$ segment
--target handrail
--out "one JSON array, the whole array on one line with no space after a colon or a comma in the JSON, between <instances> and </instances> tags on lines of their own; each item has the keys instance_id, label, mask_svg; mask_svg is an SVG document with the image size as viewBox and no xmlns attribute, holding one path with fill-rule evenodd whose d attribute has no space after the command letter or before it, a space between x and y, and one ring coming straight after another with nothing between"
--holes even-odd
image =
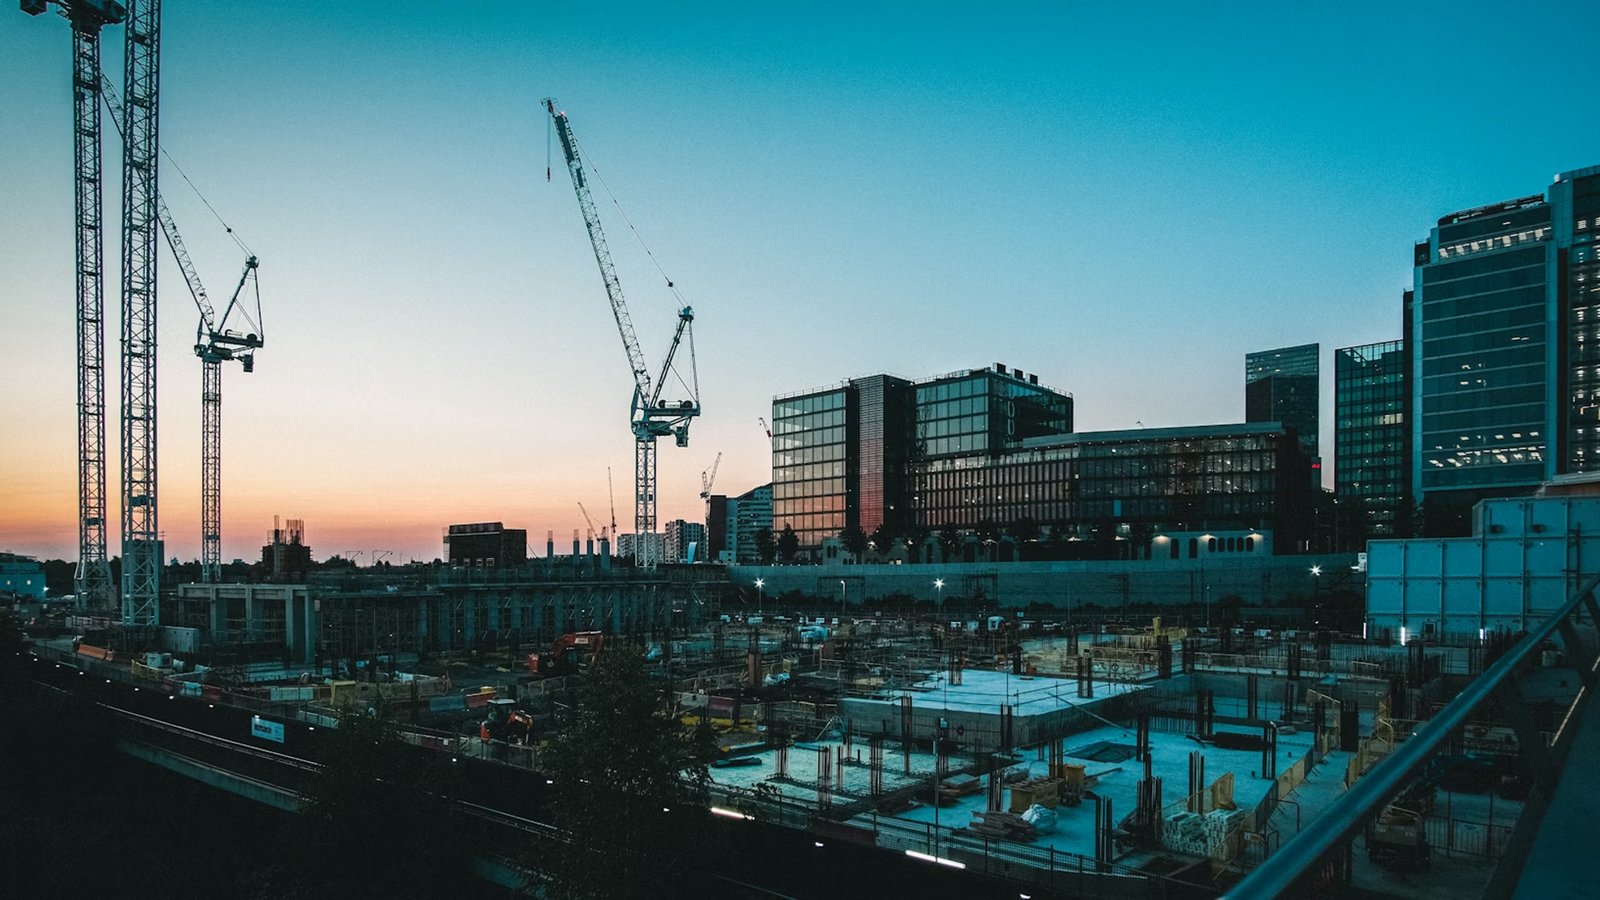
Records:
<instances>
[{"instance_id":1,"label":"handrail","mask_svg":"<svg viewBox=\"0 0 1600 900\"><path fill-rule=\"evenodd\" d=\"M1264 900L1287 895L1298 878L1315 868L1336 844L1361 827L1369 814L1396 794L1414 769L1436 750L1521 666L1600 585L1600 575L1595 575L1569 597L1567 601L1505 653L1393 753L1389 754L1340 799L1317 816L1308 826L1229 892L1224 900Z\"/></svg>"}]
</instances>

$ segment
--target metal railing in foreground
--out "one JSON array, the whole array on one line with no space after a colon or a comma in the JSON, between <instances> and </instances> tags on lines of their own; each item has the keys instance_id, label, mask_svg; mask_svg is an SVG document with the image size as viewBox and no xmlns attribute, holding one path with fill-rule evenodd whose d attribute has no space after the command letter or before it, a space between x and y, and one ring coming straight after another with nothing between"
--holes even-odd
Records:
<instances>
[{"instance_id":1,"label":"metal railing in foreground","mask_svg":"<svg viewBox=\"0 0 1600 900\"><path fill-rule=\"evenodd\" d=\"M1415 733L1353 786L1346 795L1327 809L1226 895L1227 900L1261 900L1292 895L1295 884L1327 864L1333 852L1356 833L1400 791L1409 777L1484 705L1513 691L1509 711L1524 713L1524 721L1517 726L1519 744L1536 776L1548 777L1545 743L1524 706L1516 702L1514 677L1546 641L1559 634L1570 655L1579 643L1571 619L1581 608L1588 614L1590 623L1600 629L1600 607L1594 595L1600 576L1591 576L1543 623L1532 629ZM1580 667L1585 687L1574 706L1585 701L1594 681L1593 668L1588 660Z\"/></svg>"}]
</instances>

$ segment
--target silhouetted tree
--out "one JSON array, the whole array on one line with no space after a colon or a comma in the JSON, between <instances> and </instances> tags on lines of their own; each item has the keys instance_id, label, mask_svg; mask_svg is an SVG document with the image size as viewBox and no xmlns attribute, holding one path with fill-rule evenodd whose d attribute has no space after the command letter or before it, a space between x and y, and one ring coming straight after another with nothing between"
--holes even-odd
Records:
<instances>
[{"instance_id":1,"label":"silhouetted tree","mask_svg":"<svg viewBox=\"0 0 1600 900\"><path fill-rule=\"evenodd\" d=\"M786 563L792 563L798 551L799 543L798 537L791 525L786 523L776 542L776 548L779 558Z\"/></svg>"},{"instance_id":2,"label":"silhouetted tree","mask_svg":"<svg viewBox=\"0 0 1600 900\"><path fill-rule=\"evenodd\" d=\"M870 545L875 549L877 553L887 557L893 550L895 545L895 537L890 531L885 523L878 526L872 533L869 540Z\"/></svg>"},{"instance_id":3,"label":"silhouetted tree","mask_svg":"<svg viewBox=\"0 0 1600 900\"><path fill-rule=\"evenodd\" d=\"M472 879L471 846L465 841L466 825L459 819L451 799L457 793L451 757L414 748L402 740L397 723L382 710L343 712L338 727L322 734L319 744L323 768L306 792L307 804L293 833L297 852L263 873L257 896L298 898L352 896L430 898L457 892Z\"/></svg>"},{"instance_id":4,"label":"silhouetted tree","mask_svg":"<svg viewBox=\"0 0 1600 900\"><path fill-rule=\"evenodd\" d=\"M953 527L947 526L938 533L938 541L943 561L952 561L961 548L963 539L959 531Z\"/></svg>"},{"instance_id":5,"label":"silhouetted tree","mask_svg":"<svg viewBox=\"0 0 1600 900\"><path fill-rule=\"evenodd\" d=\"M661 685L652 681L636 648L610 645L583 682L573 723L540 758L551 780L557 823L571 835L571 842L548 842L532 851L531 864L551 874L552 882L543 885L544 895L557 898L621 898L662 896L693 879L704 834L709 731L687 736L666 709Z\"/></svg>"},{"instance_id":6,"label":"silhouetted tree","mask_svg":"<svg viewBox=\"0 0 1600 900\"><path fill-rule=\"evenodd\" d=\"M868 538L864 531L858 526L852 525L840 532L839 537L844 549L858 560L864 558L868 545Z\"/></svg>"}]
</instances>

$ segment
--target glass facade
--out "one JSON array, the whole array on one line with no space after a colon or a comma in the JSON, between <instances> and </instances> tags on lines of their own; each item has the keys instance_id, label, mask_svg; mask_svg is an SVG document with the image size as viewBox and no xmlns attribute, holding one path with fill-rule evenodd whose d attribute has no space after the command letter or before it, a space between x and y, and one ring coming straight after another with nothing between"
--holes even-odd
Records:
<instances>
[{"instance_id":1,"label":"glass facade","mask_svg":"<svg viewBox=\"0 0 1600 900\"><path fill-rule=\"evenodd\" d=\"M1566 328L1566 417L1564 425L1566 472L1586 472L1600 470L1600 247L1595 239L1600 233L1600 168L1560 176L1550 193L1560 223L1558 238L1567 237L1558 253L1558 270L1564 270L1561 286Z\"/></svg>"},{"instance_id":2,"label":"glass facade","mask_svg":"<svg viewBox=\"0 0 1600 900\"><path fill-rule=\"evenodd\" d=\"M1237 425L1075 434L1032 440L1025 446L996 455L970 455L927 460L917 472L918 523L927 529L970 528L985 520L1003 525L1024 519L1079 531L1108 521L1144 530L1253 529L1279 527L1283 547L1294 546L1298 525L1285 522L1286 515L1304 510L1309 500L1308 480L1303 477L1305 458L1283 430L1266 425Z\"/></svg>"},{"instance_id":3,"label":"glass facade","mask_svg":"<svg viewBox=\"0 0 1600 900\"><path fill-rule=\"evenodd\" d=\"M1319 456L1320 345L1313 343L1246 354L1246 422L1279 421L1295 430L1306 455L1314 460Z\"/></svg>"},{"instance_id":4,"label":"glass facade","mask_svg":"<svg viewBox=\"0 0 1600 900\"><path fill-rule=\"evenodd\" d=\"M1550 205L1535 196L1446 216L1433 232L1430 255L1415 268L1412 319L1415 334L1413 401L1414 481L1420 491L1530 488L1554 474L1550 424L1555 403L1551 336L1554 310L1550 279L1553 250Z\"/></svg>"},{"instance_id":5,"label":"glass facade","mask_svg":"<svg viewBox=\"0 0 1600 900\"><path fill-rule=\"evenodd\" d=\"M908 473L914 446L914 424L913 387L909 382L886 375L876 375L851 382L855 395L855 425L852 436L855 453L853 462L855 495L854 516L850 504L846 504L846 526L856 525L869 535L882 526L895 535L905 535L912 520Z\"/></svg>"},{"instance_id":6,"label":"glass facade","mask_svg":"<svg viewBox=\"0 0 1600 900\"><path fill-rule=\"evenodd\" d=\"M1394 535L1397 518L1409 510L1411 490L1410 425L1407 413L1410 398L1405 341L1390 341L1335 350L1335 494L1341 499L1356 503L1368 536Z\"/></svg>"},{"instance_id":7,"label":"glass facade","mask_svg":"<svg viewBox=\"0 0 1600 900\"><path fill-rule=\"evenodd\" d=\"M1031 438L1072 433L1073 398L1024 378L1020 371L1008 375L998 363L994 369L973 370L919 382L916 387L916 438L919 458L927 459L960 454L997 453Z\"/></svg>"},{"instance_id":8,"label":"glass facade","mask_svg":"<svg viewBox=\"0 0 1600 900\"><path fill-rule=\"evenodd\" d=\"M788 525L798 534L800 547L818 547L823 538L834 537L847 526L846 517L850 499L849 482L854 462L851 458L852 402L854 392L847 385L842 387L774 400L772 408L772 528L779 533Z\"/></svg>"}]
</instances>

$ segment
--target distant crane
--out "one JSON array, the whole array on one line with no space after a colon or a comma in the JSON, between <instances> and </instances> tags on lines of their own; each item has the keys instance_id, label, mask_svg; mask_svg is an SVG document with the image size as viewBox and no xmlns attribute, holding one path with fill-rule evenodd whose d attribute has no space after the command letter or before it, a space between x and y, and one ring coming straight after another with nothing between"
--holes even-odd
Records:
<instances>
[{"instance_id":1,"label":"distant crane","mask_svg":"<svg viewBox=\"0 0 1600 900\"><path fill-rule=\"evenodd\" d=\"M758 417L758 421L770 443L772 436L771 429L764 417Z\"/></svg>"},{"instance_id":2,"label":"distant crane","mask_svg":"<svg viewBox=\"0 0 1600 900\"><path fill-rule=\"evenodd\" d=\"M588 181L566 113L557 110L553 97L543 101L559 137L595 256L635 381L630 410L630 424L635 440L635 528L638 544L636 559L641 567L652 568L656 565L656 543L647 536L655 535L657 474L656 439L671 434L679 447L687 446L690 421L701 413L692 334L693 311L687 304L679 309L677 326L658 377L653 380L640 348L588 185ZM689 392L688 399L664 402L662 395L678 349L686 334L689 342L689 382L678 379Z\"/></svg>"},{"instance_id":3,"label":"distant crane","mask_svg":"<svg viewBox=\"0 0 1600 900\"><path fill-rule=\"evenodd\" d=\"M103 26L121 24L126 18L126 7L112 0L55 0L71 26L72 41L74 136L75 255L79 550L73 585L80 607L104 612L113 606L116 596L107 556L105 444L104 313L102 213L102 148L99 95L101 90L100 33ZM36 16L48 11L47 0L20 0L21 11Z\"/></svg>"},{"instance_id":4,"label":"distant crane","mask_svg":"<svg viewBox=\"0 0 1600 900\"><path fill-rule=\"evenodd\" d=\"M715 480L722 456L720 450L708 471L702 471L702 490L700 495L702 499L709 501L711 490Z\"/></svg>"},{"instance_id":5,"label":"distant crane","mask_svg":"<svg viewBox=\"0 0 1600 900\"><path fill-rule=\"evenodd\" d=\"M221 317L217 316L170 211L159 192L155 195L156 217L200 315L193 352L202 360L201 582L215 583L221 580L221 363L238 360L246 373L253 372L254 350L262 348L264 340L257 275L258 259L253 255L247 256L241 278ZM117 132L125 133L125 113L113 90L106 90L103 95ZM254 316L241 300L247 283L254 287ZM227 327L235 312L251 329L242 333Z\"/></svg>"},{"instance_id":6,"label":"distant crane","mask_svg":"<svg viewBox=\"0 0 1600 900\"><path fill-rule=\"evenodd\" d=\"M711 514L711 491L713 487L722 456L722 452L720 450L709 470L702 472L702 489L700 496L705 503L706 511L706 526L710 528Z\"/></svg>"},{"instance_id":7,"label":"distant crane","mask_svg":"<svg viewBox=\"0 0 1600 900\"><path fill-rule=\"evenodd\" d=\"M612 470L608 465L608 494L610 501L610 510L611 514L610 531L613 544L615 543L617 535L617 526L614 497L614 489L612 479Z\"/></svg>"},{"instance_id":8,"label":"distant crane","mask_svg":"<svg viewBox=\"0 0 1600 900\"><path fill-rule=\"evenodd\" d=\"M583 515L588 525L588 530L589 537L592 541L597 531L603 539L606 533L603 528L597 529L592 519L583 505L580 500L578 504L580 511Z\"/></svg>"}]
</instances>

